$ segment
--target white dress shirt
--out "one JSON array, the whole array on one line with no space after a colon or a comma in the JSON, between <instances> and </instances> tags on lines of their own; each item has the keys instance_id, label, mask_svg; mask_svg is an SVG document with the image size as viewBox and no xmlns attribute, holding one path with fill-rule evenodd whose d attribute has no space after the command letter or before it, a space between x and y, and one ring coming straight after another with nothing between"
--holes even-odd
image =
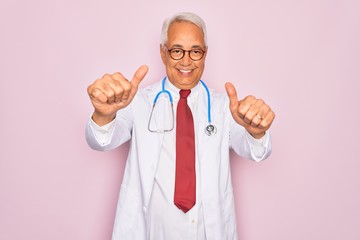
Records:
<instances>
[{"instance_id":1,"label":"white dress shirt","mask_svg":"<svg viewBox=\"0 0 360 240\"><path fill-rule=\"evenodd\" d=\"M196 187L197 191L196 200L196 204L186 213L179 209L174 204L174 192L175 182L176 160L176 124L175 122L174 130L165 134L163 144L160 153L160 158L158 168L156 172L155 181L153 188L149 209L149 228L151 240L164 240L168 239L179 240L185 239L192 240L206 240L203 220L203 215L199 190L201 186L200 182L200 178L196 178ZM197 106L198 90L204 90L198 84L191 92L187 99L188 104L193 114L194 122L197 119L195 110ZM175 118L176 120L176 114L177 104L179 100L179 90L168 81L166 81L166 89L171 92L173 97ZM198 173L198 163L197 156L195 161L196 169L196 176Z\"/></svg>"}]
</instances>

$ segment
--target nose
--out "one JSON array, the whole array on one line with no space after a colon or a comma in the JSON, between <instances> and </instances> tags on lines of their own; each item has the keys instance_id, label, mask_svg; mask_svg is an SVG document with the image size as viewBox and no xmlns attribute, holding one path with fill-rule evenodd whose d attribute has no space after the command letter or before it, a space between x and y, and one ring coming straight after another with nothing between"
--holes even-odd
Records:
<instances>
[{"instance_id":1,"label":"nose","mask_svg":"<svg viewBox=\"0 0 360 240\"><path fill-rule=\"evenodd\" d=\"M190 65L192 61L190 57L190 53L191 52L187 51L184 56L180 61L181 64L185 66Z\"/></svg>"}]
</instances>

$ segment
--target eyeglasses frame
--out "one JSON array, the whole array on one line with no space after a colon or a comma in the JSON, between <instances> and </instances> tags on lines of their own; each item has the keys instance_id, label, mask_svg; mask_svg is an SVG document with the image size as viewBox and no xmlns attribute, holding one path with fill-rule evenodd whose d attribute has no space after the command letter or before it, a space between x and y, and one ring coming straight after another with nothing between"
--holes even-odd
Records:
<instances>
[{"instance_id":1,"label":"eyeglasses frame","mask_svg":"<svg viewBox=\"0 0 360 240\"><path fill-rule=\"evenodd\" d=\"M164 47L169 53L170 57L174 60L179 60L183 59L187 51L189 54L189 58L193 61L200 61L204 56L206 52L206 51L200 48L193 49L189 50L185 50L181 48L177 47L176 47L169 49L165 46ZM182 51L183 51L183 53L182 57L178 59L174 58L171 54L171 51L175 49L178 49ZM200 58L196 60L193 59L190 54L191 51L195 51L193 50L199 50L203 53L202 54L201 58Z\"/></svg>"}]
</instances>

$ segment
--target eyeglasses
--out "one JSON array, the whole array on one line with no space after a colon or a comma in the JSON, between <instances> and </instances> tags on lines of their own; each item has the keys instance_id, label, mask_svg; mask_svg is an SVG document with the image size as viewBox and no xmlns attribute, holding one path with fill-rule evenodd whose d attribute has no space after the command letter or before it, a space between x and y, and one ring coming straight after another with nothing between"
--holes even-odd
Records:
<instances>
[{"instance_id":1,"label":"eyeglasses","mask_svg":"<svg viewBox=\"0 0 360 240\"><path fill-rule=\"evenodd\" d=\"M186 52L190 53L189 54L190 59L194 61L198 61L201 60L204 55L205 51L201 49L183 50L185 49L177 48L173 48L171 49L167 49L172 59L176 60L180 60L184 57Z\"/></svg>"}]
</instances>

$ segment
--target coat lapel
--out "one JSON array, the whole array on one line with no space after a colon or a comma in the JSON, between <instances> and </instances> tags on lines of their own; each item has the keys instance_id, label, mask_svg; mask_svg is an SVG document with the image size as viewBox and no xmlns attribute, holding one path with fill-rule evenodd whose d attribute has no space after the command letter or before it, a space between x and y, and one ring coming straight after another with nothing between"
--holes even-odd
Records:
<instances>
[{"instance_id":1,"label":"coat lapel","mask_svg":"<svg viewBox=\"0 0 360 240\"><path fill-rule=\"evenodd\" d=\"M210 136L209 136L205 133L205 129L208 124L208 101L207 94L202 85L199 90L197 113L198 120L196 124L197 137L198 155L200 160L201 158L202 152L203 152L208 140L212 137Z\"/></svg>"}]
</instances>

